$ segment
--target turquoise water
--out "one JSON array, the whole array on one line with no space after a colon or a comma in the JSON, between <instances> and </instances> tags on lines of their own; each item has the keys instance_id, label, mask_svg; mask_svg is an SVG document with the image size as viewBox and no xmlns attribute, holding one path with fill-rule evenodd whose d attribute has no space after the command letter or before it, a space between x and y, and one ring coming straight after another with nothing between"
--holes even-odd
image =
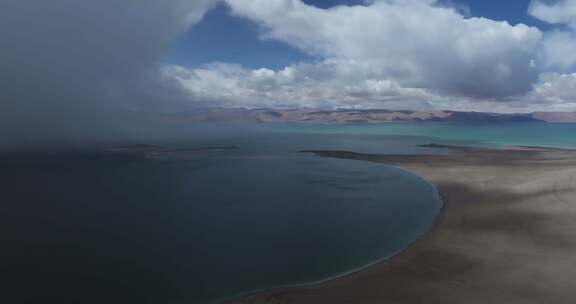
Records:
<instances>
[{"instance_id":1,"label":"turquoise water","mask_svg":"<svg viewBox=\"0 0 576 304\"><path fill-rule=\"evenodd\" d=\"M460 144L510 146L516 145L560 147L576 147L576 124L516 123L486 124L461 124L439 123L393 123L389 124L369 125L292 125L278 126L276 130L280 132L295 132L307 134L336 134L359 135L380 135L399 136L428 137L430 141L450 141L455 144Z\"/></svg>"}]
</instances>

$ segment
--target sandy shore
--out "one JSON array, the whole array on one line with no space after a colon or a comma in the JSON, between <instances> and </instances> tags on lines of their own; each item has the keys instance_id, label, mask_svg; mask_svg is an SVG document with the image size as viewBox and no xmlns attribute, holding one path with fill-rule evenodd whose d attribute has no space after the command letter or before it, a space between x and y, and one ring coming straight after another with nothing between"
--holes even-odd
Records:
<instances>
[{"instance_id":1,"label":"sandy shore","mask_svg":"<svg viewBox=\"0 0 576 304\"><path fill-rule=\"evenodd\" d=\"M439 146L433 147L450 151L450 155L403 156L399 155L371 155L337 151L310 151L322 156L369 161L395 165L417 173L437 185L445 203L445 208L436 225L426 236L398 256L361 272L316 286L266 292L231 302L235 304L261 303L320 304L423 303L487 304L492 303L539 303L576 303L576 152L557 149L543 149L532 147L502 150L489 150Z\"/></svg>"}]
</instances>

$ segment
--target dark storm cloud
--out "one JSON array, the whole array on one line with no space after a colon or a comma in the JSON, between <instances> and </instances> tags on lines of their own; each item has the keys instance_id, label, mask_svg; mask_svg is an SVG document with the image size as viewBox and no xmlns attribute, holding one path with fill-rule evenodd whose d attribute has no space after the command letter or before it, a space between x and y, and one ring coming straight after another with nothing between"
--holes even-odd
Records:
<instances>
[{"instance_id":1,"label":"dark storm cloud","mask_svg":"<svg viewBox=\"0 0 576 304\"><path fill-rule=\"evenodd\" d=\"M170 88L171 84L162 80L156 70L158 63L176 36L189 25L199 20L204 12L215 1L209 0L192 1L178 0L163 1L151 0L0 0L0 135L2 143L14 145L56 141L81 141L117 129L117 121L109 114L120 112L125 109L151 105L153 99L156 103L159 98L178 99L178 93Z\"/></svg>"}]
</instances>

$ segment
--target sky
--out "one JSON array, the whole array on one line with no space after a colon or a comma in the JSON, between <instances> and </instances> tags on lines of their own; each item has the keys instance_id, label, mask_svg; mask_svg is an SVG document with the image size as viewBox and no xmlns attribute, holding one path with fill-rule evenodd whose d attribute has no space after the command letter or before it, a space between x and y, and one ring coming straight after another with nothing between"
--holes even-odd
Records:
<instances>
[{"instance_id":1,"label":"sky","mask_svg":"<svg viewBox=\"0 0 576 304\"><path fill-rule=\"evenodd\" d=\"M259 39L259 30L258 25L247 19L238 17L231 14L229 8L223 4L208 12L203 21L181 35L166 57L164 62L190 67L195 67L214 62L224 62L237 63L250 68L270 68L279 69L290 64L318 59L288 44L266 39ZM496 20L507 21L513 24L521 23L542 28L550 29L550 26L527 14L530 3L530 0L503 1L499 0L460 0L451 4L470 16L485 17ZM359 5L366 2L359 0L307 0L303 2L322 8L329 8L339 5Z\"/></svg>"},{"instance_id":2,"label":"sky","mask_svg":"<svg viewBox=\"0 0 576 304\"><path fill-rule=\"evenodd\" d=\"M31 142L56 138L85 138L91 133L115 132L121 119L114 113L139 112L179 112L201 107L242 107L352 109L443 109L497 112L576 111L576 0L526 0L504 1L469 0L123 0L80 1L76 0L0 0L0 141Z\"/></svg>"},{"instance_id":3,"label":"sky","mask_svg":"<svg viewBox=\"0 0 576 304\"><path fill-rule=\"evenodd\" d=\"M166 65L165 73L172 75L200 104L233 107L323 108L371 109L376 108L421 110L426 109L443 109L498 112L576 111L576 21L576 0L555 1L523 0L511 1L467 0L304 0L279 0L263 1L227 0L208 11L201 22L181 34L163 60Z\"/></svg>"}]
</instances>

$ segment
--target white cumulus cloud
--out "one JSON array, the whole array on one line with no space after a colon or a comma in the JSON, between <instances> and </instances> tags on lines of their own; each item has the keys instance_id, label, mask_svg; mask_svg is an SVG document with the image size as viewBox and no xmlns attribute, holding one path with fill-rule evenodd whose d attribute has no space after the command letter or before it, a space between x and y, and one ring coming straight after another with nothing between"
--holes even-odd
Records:
<instances>
[{"instance_id":1,"label":"white cumulus cloud","mask_svg":"<svg viewBox=\"0 0 576 304\"><path fill-rule=\"evenodd\" d=\"M505 96L526 93L539 75L534 66L535 52L539 45L542 35L541 30L521 24L513 25L484 18L467 18L456 9L438 5L433 0L393 1L376 1L366 6L341 6L326 10L310 6L299 0L226 0L235 15L254 20L262 27L262 38L283 41L309 53L323 57L354 61L360 66L369 66L379 79L393 79L403 86L428 89L447 94L477 97Z\"/></svg>"},{"instance_id":2,"label":"white cumulus cloud","mask_svg":"<svg viewBox=\"0 0 576 304\"><path fill-rule=\"evenodd\" d=\"M439 97L425 89L405 87L394 80L371 77L370 66L362 66L353 61L332 60L311 64L303 63L290 66L280 70L263 69L249 70L238 65L226 64L212 64L202 68L192 69L176 66L166 66L164 72L166 77L177 80L194 100L203 101L205 105L216 105L258 107L292 107L347 108L378 108L383 106L390 107L402 100L404 107L410 107L410 104L425 105L430 101Z\"/></svg>"},{"instance_id":3,"label":"white cumulus cloud","mask_svg":"<svg viewBox=\"0 0 576 304\"><path fill-rule=\"evenodd\" d=\"M553 24L566 24L576 29L576 0L559 0L553 1L533 0L530 5L529 9L529 13L533 16L543 21Z\"/></svg>"},{"instance_id":4,"label":"white cumulus cloud","mask_svg":"<svg viewBox=\"0 0 576 304\"><path fill-rule=\"evenodd\" d=\"M549 71L565 72L576 70L576 0L561 0L552 2L548 1L535 0L530 3L529 14L547 23L559 25L565 25L566 29L556 30L546 33L541 46L540 57L543 67Z\"/></svg>"}]
</instances>

